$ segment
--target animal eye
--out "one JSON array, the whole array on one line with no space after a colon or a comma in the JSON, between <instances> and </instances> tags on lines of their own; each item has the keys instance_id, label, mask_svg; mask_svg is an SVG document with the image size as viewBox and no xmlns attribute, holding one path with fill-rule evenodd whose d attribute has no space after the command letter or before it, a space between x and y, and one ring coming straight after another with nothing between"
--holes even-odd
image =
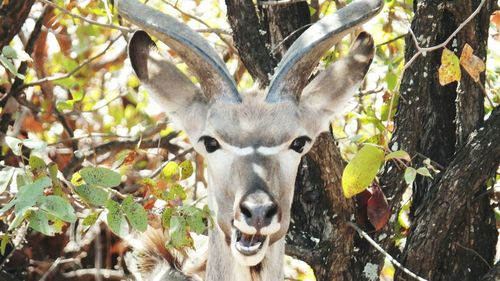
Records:
<instances>
[{"instance_id":1,"label":"animal eye","mask_svg":"<svg viewBox=\"0 0 500 281\"><path fill-rule=\"evenodd\" d=\"M312 140L308 137L306 136L302 136L293 140L289 148L297 152L298 153L302 153L305 145Z\"/></svg>"},{"instance_id":2,"label":"animal eye","mask_svg":"<svg viewBox=\"0 0 500 281\"><path fill-rule=\"evenodd\" d=\"M203 141L205 148L208 153L210 153L214 152L220 148L220 145L216 139L208 136L202 136L199 141Z\"/></svg>"}]
</instances>

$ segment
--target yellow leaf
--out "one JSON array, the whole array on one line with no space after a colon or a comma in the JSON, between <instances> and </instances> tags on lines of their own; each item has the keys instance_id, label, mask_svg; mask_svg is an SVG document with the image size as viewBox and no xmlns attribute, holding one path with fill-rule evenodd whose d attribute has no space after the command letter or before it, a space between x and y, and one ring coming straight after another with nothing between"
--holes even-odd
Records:
<instances>
[{"instance_id":1,"label":"yellow leaf","mask_svg":"<svg viewBox=\"0 0 500 281\"><path fill-rule=\"evenodd\" d=\"M451 51L445 48L443 49L441 60L441 65L438 71L440 84L443 86L455 81L460 81L461 76L460 63L459 58Z\"/></svg>"},{"instance_id":2,"label":"yellow leaf","mask_svg":"<svg viewBox=\"0 0 500 281\"><path fill-rule=\"evenodd\" d=\"M349 198L364 191L372 182L375 178L380 168L384 161L384 151L381 149L371 145L364 145L358 152L352 160L347 165L343 172L342 181L342 186L345 198Z\"/></svg>"},{"instance_id":3,"label":"yellow leaf","mask_svg":"<svg viewBox=\"0 0 500 281\"><path fill-rule=\"evenodd\" d=\"M480 73L484 71L485 69L485 63L478 57L474 55L473 56L473 51L472 47L468 44L465 44L460 57L460 63L466 71L474 80L474 81L478 82L480 77Z\"/></svg>"}]
</instances>

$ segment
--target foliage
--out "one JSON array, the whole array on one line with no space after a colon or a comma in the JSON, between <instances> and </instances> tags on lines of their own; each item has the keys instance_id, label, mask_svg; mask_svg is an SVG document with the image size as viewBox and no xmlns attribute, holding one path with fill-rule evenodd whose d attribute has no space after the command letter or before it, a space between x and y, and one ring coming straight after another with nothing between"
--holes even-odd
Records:
<instances>
[{"instance_id":1,"label":"foliage","mask_svg":"<svg viewBox=\"0 0 500 281\"><path fill-rule=\"evenodd\" d=\"M166 116L150 104L147 91L140 85L126 58L126 32L119 31L119 26L130 28L119 19L110 1L57 0L52 2L73 14L68 14L58 9L49 9L33 53L24 52L24 41L44 7L38 1L22 33L0 51L0 87L2 94L11 89L16 78L23 81L23 93L0 109L1 114L12 114L12 126L0 133L5 134L1 149L0 176L0 217L5 227L1 229L0 253L2 257L20 230L27 226L35 232L50 236L68 232L77 225L83 225L82 232L87 233L102 222L117 236L124 237L134 231L144 232L149 225L159 226L154 219L160 217L160 224L169 231L168 247L183 249L195 245L191 233L203 234L212 225L210 211L204 201L203 161L198 159L183 136L164 123ZM408 32L409 19L412 15L411 2L388 0L383 12L366 26L378 42L375 60L358 96L356 107L334 123L332 127L335 137L341 140L342 154L349 160L342 181L345 196L357 198L359 214L378 231L389 221L387 201L377 179L383 166L392 163L405 170L404 179L410 188L419 176L433 178L440 170L426 155L412 155L389 142L394 131L394 116L399 98L399 81L405 65L403 36ZM429 77L438 77L442 85L461 80L460 75L469 75L476 81L484 72L486 80L487 113L500 103L499 48L490 48L487 64L467 44L463 50L442 49L441 66L437 73L427 73ZM151 0L149 4L177 17L196 30L211 29L224 31L228 28L223 10L218 1L181 1ZM226 58L230 71L236 73L243 68L226 33L200 31ZM401 209L394 224L399 230L397 239L403 239L411 225L408 213L411 203L409 199ZM353 37L349 37L325 58L320 67L326 66L348 50ZM309 10L321 17L334 11L336 7L332 1L320 1L320 6ZM254 83L246 72L238 78L239 88L248 89ZM168 52L181 70L188 71L173 52ZM20 71L21 62L29 63L27 72ZM500 31L497 15L491 28ZM97 25L82 20L74 15L103 24ZM300 273L298 278L310 278L311 273ZM159 44L161 51L169 51L163 44ZM499 46L498 39L492 38L493 45Z\"/></svg>"}]
</instances>

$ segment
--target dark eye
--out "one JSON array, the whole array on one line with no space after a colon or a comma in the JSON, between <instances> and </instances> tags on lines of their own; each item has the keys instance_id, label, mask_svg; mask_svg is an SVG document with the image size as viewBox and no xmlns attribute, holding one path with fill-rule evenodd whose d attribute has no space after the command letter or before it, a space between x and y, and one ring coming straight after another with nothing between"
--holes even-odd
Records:
<instances>
[{"instance_id":1,"label":"dark eye","mask_svg":"<svg viewBox=\"0 0 500 281\"><path fill-rule=\"evenodd\" d=\"M214 152L220 148L220 145L217 140L211 137L207 136L202 136L199 141L203 141L205 147L207 152L210 153Z\"/></svg>"},{"instance_id":2,"label":"dark eye","mask_svg":"<svg viewBox=\"0 0 500 281\"><path fill-rule=\"evenodd\" d=\"M302 153L305 145L312 140L308 137L306 136L302 136L293 140L289 148L297 152L298 153Z\"/></svg>"}]
</instances>

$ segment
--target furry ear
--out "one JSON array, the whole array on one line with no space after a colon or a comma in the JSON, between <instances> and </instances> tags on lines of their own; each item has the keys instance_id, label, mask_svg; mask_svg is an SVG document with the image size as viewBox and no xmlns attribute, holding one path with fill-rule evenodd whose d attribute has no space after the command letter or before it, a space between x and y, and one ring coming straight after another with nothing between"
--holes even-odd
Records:
<instances>
[{"instance_id":1,"label":"furry ear","mask_svg":"<svg viewBox=\"0 0 500 281\"><path fill-rule=\"evenodd\" d=\"M163 57L157 50L156 46L147 33L143 31L137 31L133 35L129 43L129 57L133 68L141 82L149 89L154 101L159 104L162 109L177 121L186 131L189 135L198 131L200 126L204 124L205 115L203 113L207 111L208 103L205 97L197 87L182 73L178 70L176 66Z\"/></svg>"},{"instance_id":2,"label":"furry ear","mask_svg":"<svg viewBox=\"0 0 500 281\"><path fill-rule=\"evenodd\" d=\"M374 55L374 43L372 37L366 31L359 34L348 55L333 63L326 69L319 73L304 89L300 101L300 105L323 115L321 118L328 120L334 115L343 109L347 102L357 90L369 68Z\"/></svg>"},{"instance_id":3,"label":"furry ear","mask_svg":"<svg viewBox=\"0 0 500 281\"><path fill-rule=\"evenodd\" d=\"M168 113L175 113L180 108L189 104L195 98L201 95L197 87L182 73L177 69L175 65L171 63L159 54L154 43L147 33L143 31L136 31L133 35L129 43L129 55L132 66L138 77L144 85L148 87L153 93L154 97Z\"/></svg>"}]
</instances>

